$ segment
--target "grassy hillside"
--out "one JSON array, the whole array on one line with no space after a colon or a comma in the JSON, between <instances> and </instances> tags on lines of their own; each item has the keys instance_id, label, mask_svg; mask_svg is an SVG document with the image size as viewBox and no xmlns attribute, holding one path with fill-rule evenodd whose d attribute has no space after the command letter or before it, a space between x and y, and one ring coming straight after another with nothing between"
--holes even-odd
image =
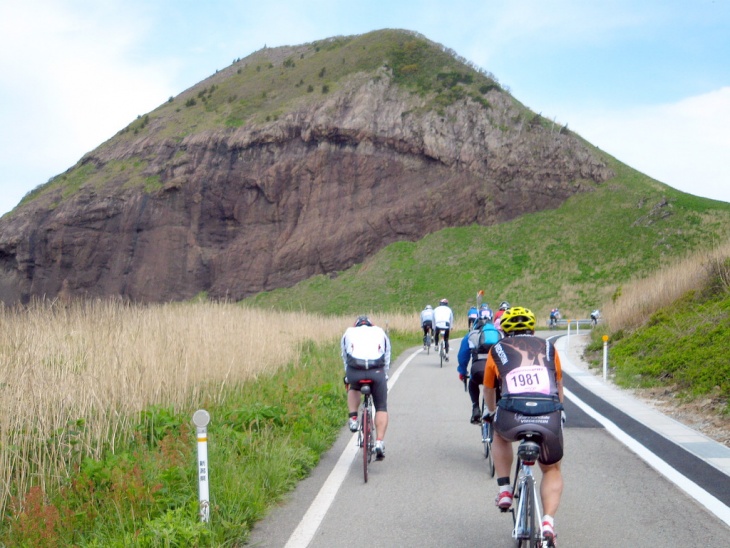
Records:
<instances>
[{"instance_id":1,"label":"grassy hillside","mask_svg":"<svg viewBox=\"0 0 730 548\"><path fill-rule=\"evenodd\" d=\"M303 309L326 313L355 313L362 310L386 310L417 311L427 304L446 296L457 313L464 312L473 301L477 290L484 289L486 301L493 305L504 299L530 307L543 319L551 307L560 307L565 317L585 318L591 310L621 292L621 286L636 275L648 274L663 265L696 249L714 245L730 233L730 204L696 197L671 189L613 160L611 166L618 175L594 192L573 197L558 209L524 216L511 222L495 226L476 226L446 229L428 236L417 242L401 242L389 246L367 261L333 277L317 276L293 287L260 294L246 302L256 306L283 309Z\"/></svg>"}]
</instances>

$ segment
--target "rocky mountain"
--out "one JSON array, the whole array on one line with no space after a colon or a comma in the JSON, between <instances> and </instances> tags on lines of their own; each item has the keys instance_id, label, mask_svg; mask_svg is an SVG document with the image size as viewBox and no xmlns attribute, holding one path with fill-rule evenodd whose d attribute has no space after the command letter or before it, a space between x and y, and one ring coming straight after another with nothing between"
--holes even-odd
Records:
<instances>
[{"instance_id":1,"label":"rocky mountain","mask_svg":"<svg viewBox=\"0 0 730 548\"><path fill-rule=\"evenodd\" d=\"M210 297L239 299L266 290L290 286L315 274L334 273L356 264L394 241L418 239L443 227L500 223L530 212L554 208L576 193L589 192L614 176L602 155L573 133L524 107L491 75L424 37L406 31L386 30L353 37L339 37L299 46L262 49L231 65L142 116L68 170L26 196L18 207L0 220L0 299L6 303L25 302L35 296L118 296L141 302L184 300L204 292Z\"/></svg>"}]
</instances>

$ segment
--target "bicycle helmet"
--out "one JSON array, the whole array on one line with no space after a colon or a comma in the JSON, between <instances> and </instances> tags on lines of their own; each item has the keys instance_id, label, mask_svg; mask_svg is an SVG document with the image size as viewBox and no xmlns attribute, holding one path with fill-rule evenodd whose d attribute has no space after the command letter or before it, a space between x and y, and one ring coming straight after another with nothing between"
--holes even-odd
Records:
<instances>
[{"instance_id":1,"label":"bicycle helmet","mask_svg":"<svg viewBox=\"0 0 730 548\"><path fill-rule=\"evenodd\" d=\"M354 326L357 327L364 325L370 326L374 325L372 323L366 315L360 315L362 316L358 316L355 322Z\"/></svg>"},{"instance_id":2,"label":"bicycle helmet","mask_svg":"<svg viewBox=\"0 0 730 548\"><path fill-rule=\"evenodd\" d=\"M439 303L441 305L447 306L449 303L448 299L444 298L440 300Z\"/></svg>"},{"instance_id":3,"label":"bicycle helmet","mask_svg":"<svg viewBox=\"0 0 730 548\"><path fill-rule=\"evenodd\" d=\"M509 333L527 331L534 331L536 323L536 318L532 311L522 307L517 306L508 308L503 314L500 319L500 327L505 333Z\"/></svg>"},{"instance_id":4,"label":"bicycle helmet","mask_svg":"<svg viewBox=\"0 0 730 548\"><path fill-rule=\"evenodd\" d=\"M428 309L432 309L432 306L429 304L424 308Z\"/></svg>"},{"instance_id":5,"label":"bicycle helmet","mask_svg":"<svg viewBox=\"0 0 730 548\"><path fill-rule=\"evenodd\" d=\"M506 301L503 301L500 305L499 309L504 310L510 308L510 304Z\"/></svg>"}]
</instances>

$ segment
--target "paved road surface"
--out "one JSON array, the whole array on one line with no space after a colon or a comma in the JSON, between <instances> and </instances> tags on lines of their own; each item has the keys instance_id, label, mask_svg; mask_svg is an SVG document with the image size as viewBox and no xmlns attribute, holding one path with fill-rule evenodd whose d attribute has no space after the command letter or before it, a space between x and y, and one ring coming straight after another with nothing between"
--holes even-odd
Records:
<instances>
[{"instance_id":1,"label":"paved road surface","mask_svg":"<svg viewBox=\"0 0 730 548\"><path fill-rule=\"evenodd\" d=\"M331 547L365 545L385 547L511 547L511 517L495 509L496 481L487 476L478 427L469 424L470 402L456 374L456 346L452 347L452 363L440 369L437 355L420 353L408 363L389 394L390 424L386 439L386 459L371 466L369 483L363 484L361 460L357 454L331 504L309 542L292 543L288 546ZM556 521L559 547L587 547L701 546L707 548L730 546L730 528L660 475L571 402L567 400L566 453L563 463L565 490ZM339 440L310 477L304 481L286 501L254 529L249 545L259 547L284 547L287 543L340 456L355 439L345 427ZM413 351L406 352L392 368L400 367Z\"/></svg>"}]
</instances>

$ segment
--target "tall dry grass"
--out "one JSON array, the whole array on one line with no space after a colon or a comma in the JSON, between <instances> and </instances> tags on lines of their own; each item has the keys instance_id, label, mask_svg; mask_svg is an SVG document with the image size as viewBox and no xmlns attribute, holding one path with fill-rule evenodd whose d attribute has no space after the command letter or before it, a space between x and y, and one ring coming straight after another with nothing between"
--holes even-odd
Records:
<instances>
[{"instance_id":1,"label":"tall dry grass","mask_svg":"<svg viewBox=\"0 0 730 548\"><path fill-rule=\"evenodd\" d=\"M25 308L0 308L0 509L3 516L11 493L25 493L30 486L63 481L84 455L98 458L103 450L126 440L139 417L139 412L152 405L171 407L177 411L196 408L204 401L221 401L225 388L277 370L288 363L298 364L298 345L306 340L326 342L338 338L354 319L248 309L229 303L173 304L153 306L136 306L114 301L99 300L67 303L36 302ZM385 327L406 330L417 330L417 315L371 316Z\"/></svg>"},{"instance_id":2,"label":"tall dry grass","mask_svg":"<svg viewBox=\"0 0 730 548\"><path fill-rule=\"evenodd\" d=\"M689 291L702 289L714 278L719 278L726 288L730 285L726 264L730 254L730 241L711 250L701 250L660 270L648 277L636 280L620 288L620 293L611 301L605 304L601 312L610 329L614 331L621 329L633 329L641 325L647 318L660 309L670 305Z\"/></svg>"}]
</instances>

